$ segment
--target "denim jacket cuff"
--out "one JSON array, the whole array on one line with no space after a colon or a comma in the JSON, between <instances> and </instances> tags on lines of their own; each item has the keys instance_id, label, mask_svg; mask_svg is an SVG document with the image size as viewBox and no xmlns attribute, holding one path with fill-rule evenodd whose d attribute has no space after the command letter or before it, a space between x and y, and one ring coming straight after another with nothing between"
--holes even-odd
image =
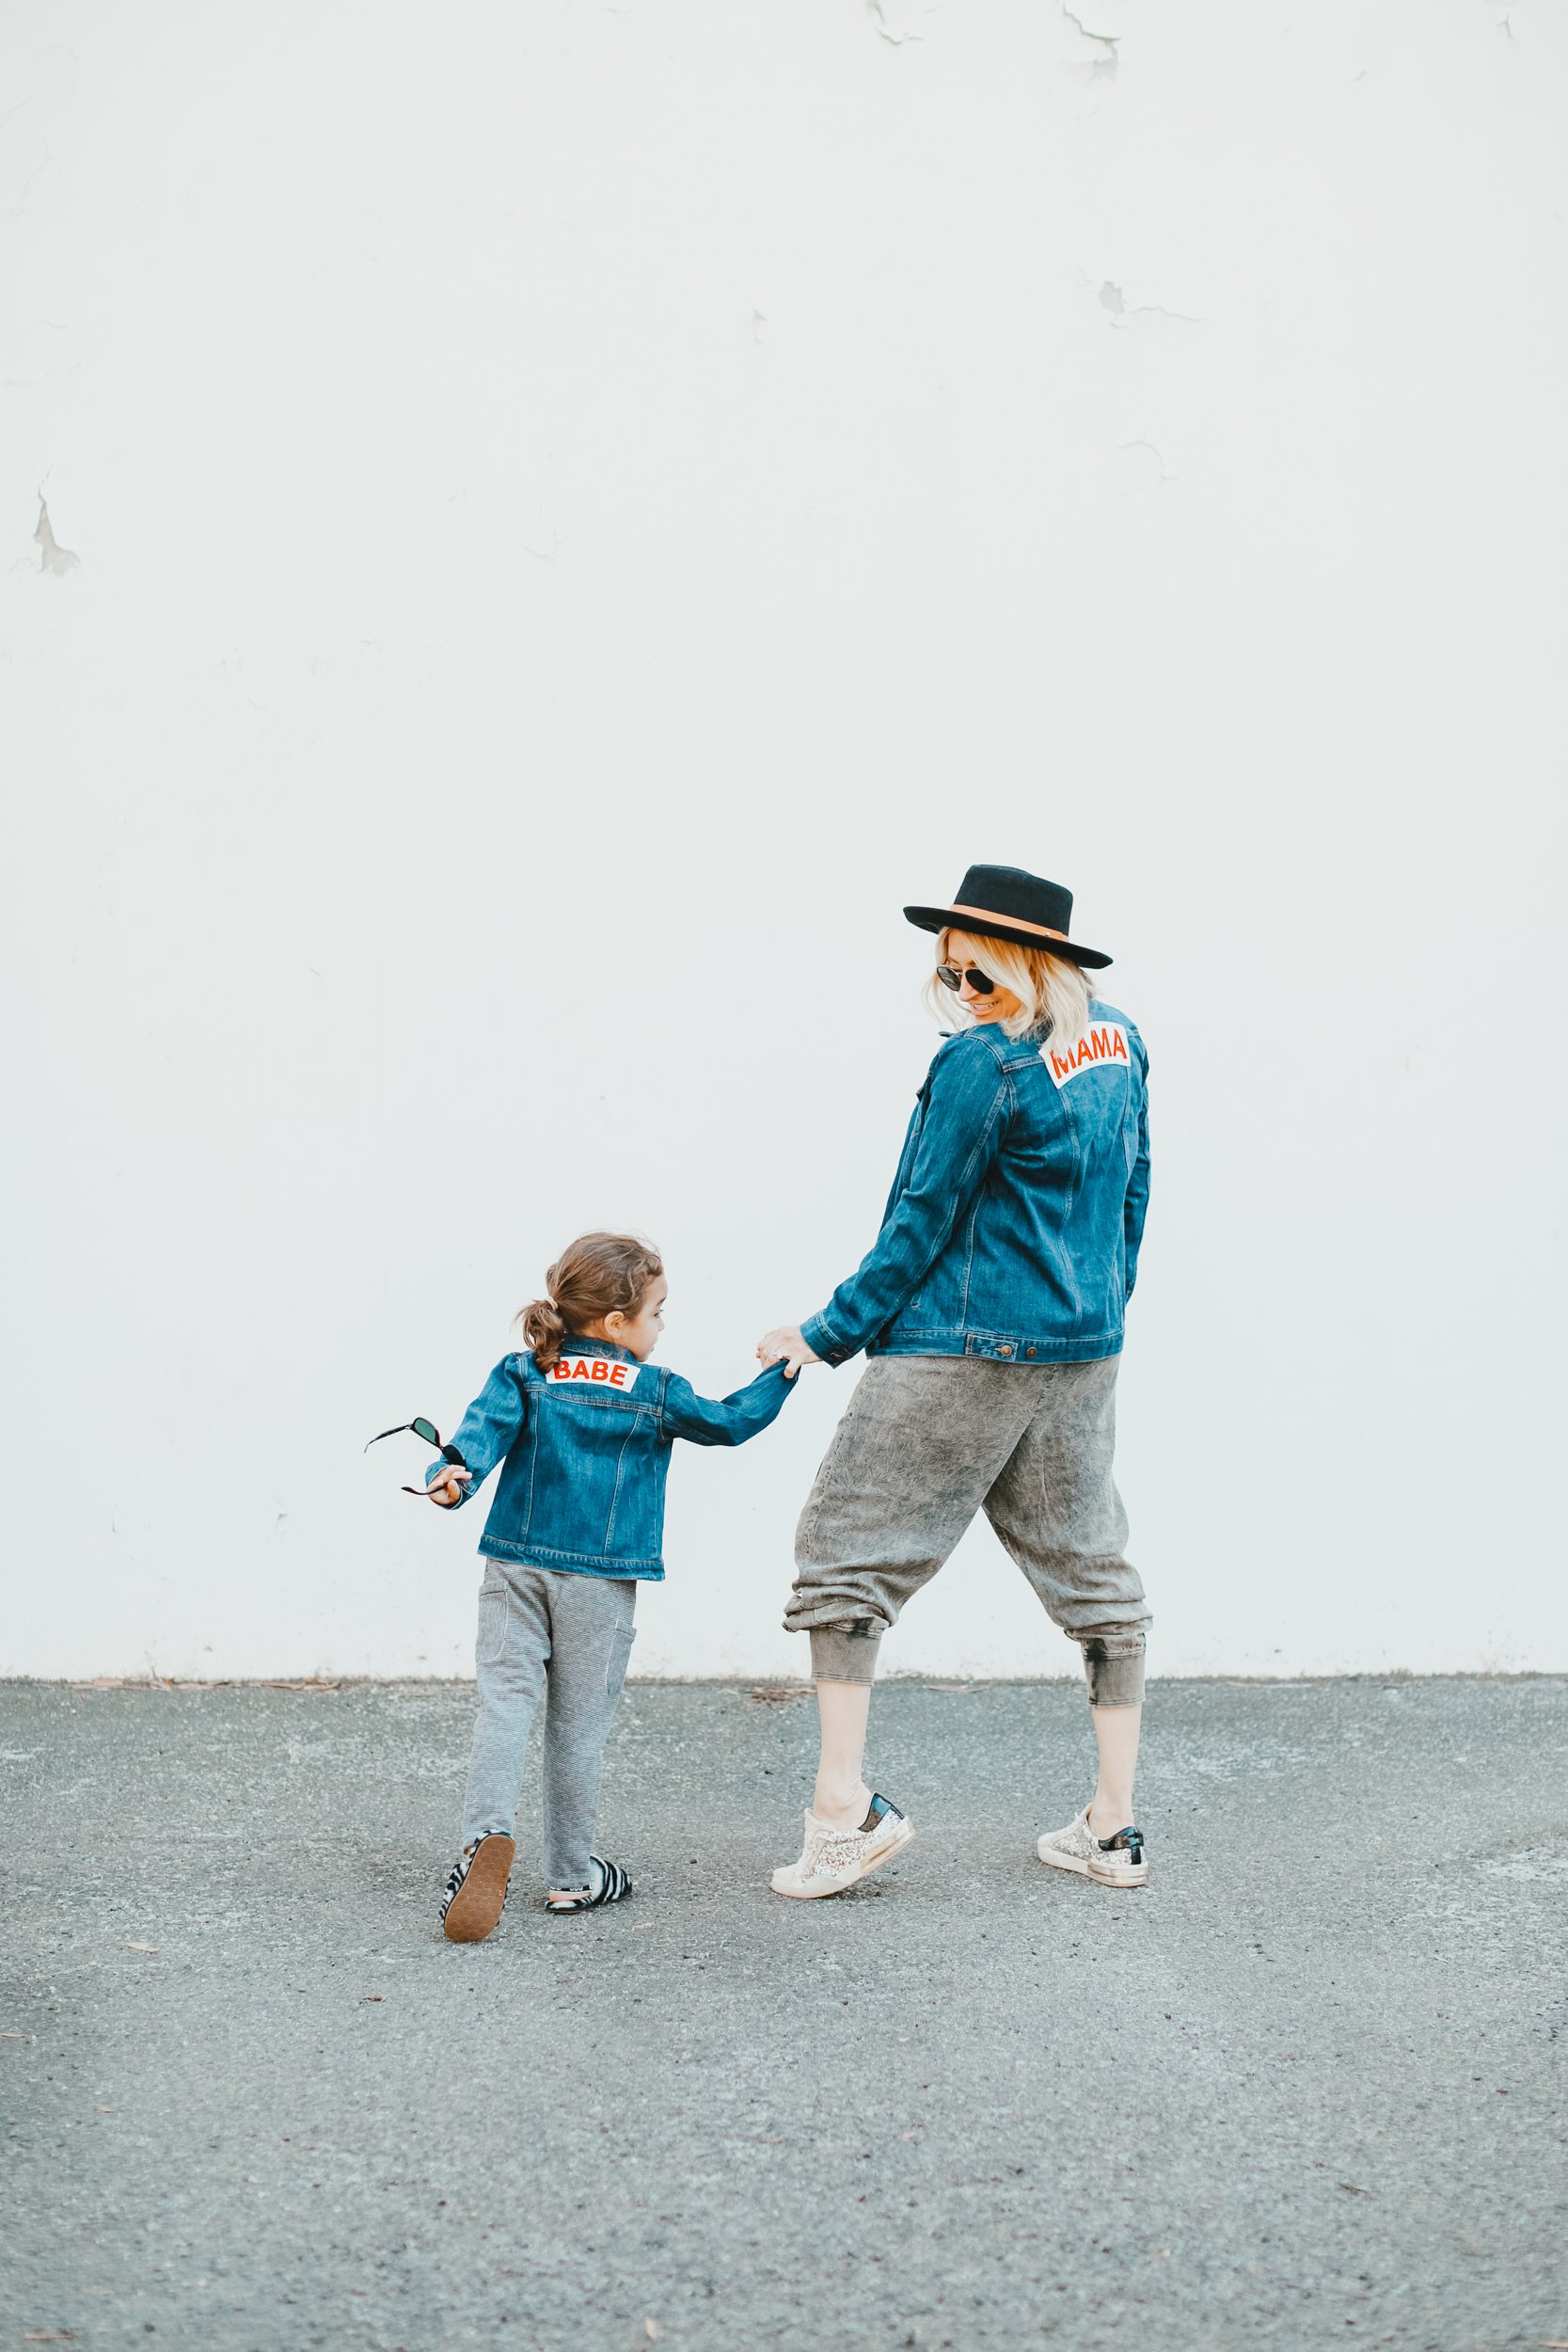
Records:
<instances>
[{"instance_id":1,"label":"denim jacket cuff","mask_svg":"<svg viewBox=\"0 0 1568 2352\"><path fill-rule=\"evenodd\" d=\"M822 1314L818 1313L809 1318L801 1327L801 1336L816 1357L835 1369L850 1359L858 1350L842 1339Z\"/></svg>"}]
</instances>

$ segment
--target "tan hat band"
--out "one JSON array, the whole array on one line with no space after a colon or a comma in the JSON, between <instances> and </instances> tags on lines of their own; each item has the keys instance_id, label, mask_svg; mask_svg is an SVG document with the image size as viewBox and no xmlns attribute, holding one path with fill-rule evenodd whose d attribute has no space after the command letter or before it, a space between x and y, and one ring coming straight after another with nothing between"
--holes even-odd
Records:
<instances>
[{"instance_id":1,"label":"tan hat band","mask_svg":"<svg viewBox=\"0 0 1568 2352\"><path fill-rule=\"evenodd\" d=\"M953 914L976 917L990 924L1006 924L1015 930L1027 931L1037 936L1066 941L1069 935L1061 930L1035 924L1012 915L997 914L984 909L962 905L956 905L948 911Z\"/></svg>"}]
</instances>

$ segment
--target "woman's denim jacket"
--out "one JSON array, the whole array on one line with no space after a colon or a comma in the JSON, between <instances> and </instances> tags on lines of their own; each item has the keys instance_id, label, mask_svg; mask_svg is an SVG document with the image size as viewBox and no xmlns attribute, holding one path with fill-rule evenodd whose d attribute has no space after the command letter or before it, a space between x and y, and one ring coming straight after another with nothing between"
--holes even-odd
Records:
<instances>
[{"instance_id":1,"label":"woman's denim jacket","mask_svg":"<svg viewBox=\"0 0 1568 2352\"><path fill-rule=\"evenodd\" d=\"M777 1365L721 1403L699 1397L686 1380L604 1341L569 1336L549 1374L540 1373L530 1351L509 1355L496 1367L450 1441L472 1475L463 1500L470 1500L498 1463L504 1465L478 1549L484 1555L560 1571L641 1581L661 1581L665 1486L671 1449L677 1437L704 1445L739 1445L773 1422L793 1387ZM445 1463L439 1458L427 1472L427 1483Z\"/></svg>"},{"instance_id":2,"label":"woman's denim jacket","mask_svg":"<svg viewBox=\"0 0 1568 2352\"><path fill-rule=\"evenodd\" d=\"M878 1241L858 1270L802 1327L817 1356L837 1366L858 1352L979 1356L1022 1362L1065 1362L1109 1358L1122 1347L1125 1302L1133 1286L1149 1186L1146 1050L1128 1017L1096 998L1083 1041L1061 1055L1039 1029L1015 1042L990 1024L964 1030L940 1047L917 1101Z\"/></svg>"}]
</instances>

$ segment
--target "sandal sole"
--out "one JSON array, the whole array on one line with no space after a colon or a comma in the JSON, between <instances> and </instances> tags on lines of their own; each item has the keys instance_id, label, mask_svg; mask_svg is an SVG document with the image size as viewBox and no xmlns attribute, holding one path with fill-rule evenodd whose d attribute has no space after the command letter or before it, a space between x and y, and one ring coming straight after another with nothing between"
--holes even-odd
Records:
<instances>
[{"instance_id":1,"label":"sandal sole","mask_svg":"<svg viewBox=\"0 0 1568 2352\"><path fill-rule=\"evenodd\" d=\"M457 1943L479 1942L488 1937L500 1919L515 1850L514 1839L495 1834L484 1840L463 1883L449 1906L442 1927L446 1939Z\"/></svg>"}]
</instances>

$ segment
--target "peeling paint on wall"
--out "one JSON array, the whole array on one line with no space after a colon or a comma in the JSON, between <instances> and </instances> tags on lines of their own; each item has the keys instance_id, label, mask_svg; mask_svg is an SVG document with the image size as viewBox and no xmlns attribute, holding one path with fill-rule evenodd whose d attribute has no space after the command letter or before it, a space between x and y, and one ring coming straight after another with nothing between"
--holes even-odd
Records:
<instances>
[{"instance_id":1,"label":"peeling paint on wall","mask_svg":"<svg viewBox=\"0 0 1568 2352\"><path fill-rule=\"evenodd\" d=\"M1118 48L1121 36L1098 32L1088 28L1073 11L1065 6L1065 0L1060 12L1090 50L1090 56L1084 61L1086 85L1116 82L1118 66Z\"/></svg>"},{"instance_id":2,"label":"peeling paint on wall","mask_svg":"<svg viewBox=\"0 0 1568 2352\"><path fill-rule=\"evenodd\" d=\"M1185 324L1202 324L1202 320L1195 314L1178 312L1159 304L1128 305L1123 288L1116 282L1105 278L1096 291L1100 306L1107 312L1112 326L1119 326L1129 320L1143 316L1156 316ZM1081 282L1087 286L1090 280L1081 278Z\"/></svg>"},{"instance_id":3,"label":"peeling paint on wall","mask_svg":"<svg viewBox=\"0 0 1568 2352\"><path fill-rule=\"evenodd\" d=\"M60 546L55 536L46 502L40 494L39 515L33 536L41 549L40 571L62 575L77 567L80 560L77 554Z\"/></svg>"},{"instance_id":4,"label":"peeling paint on wall","mask_svg":"<svg viewBox=\"0 0 1568 2352\"><path fill-rule=\"evenodd\" d=\"M925 38L925 17L933 10L934 0L866 0L868 12L882 39L895 46Z\"/></svg>"},{"instance_id":5,"label":"peeling paint on wall","mask_svg":"<svg viewBox=\"0 0 1568 2352\"><path fill-rule=\"evenodd\" d=\"M1157 445L1146 438L1138 437L1117 443L1119 450L1125 453L1144 453L1152 457L1158 469L1157 484L1163 485L1173 482L1176 478L1167 469L1164 454Z\"/></svg>"}]
</instances>

